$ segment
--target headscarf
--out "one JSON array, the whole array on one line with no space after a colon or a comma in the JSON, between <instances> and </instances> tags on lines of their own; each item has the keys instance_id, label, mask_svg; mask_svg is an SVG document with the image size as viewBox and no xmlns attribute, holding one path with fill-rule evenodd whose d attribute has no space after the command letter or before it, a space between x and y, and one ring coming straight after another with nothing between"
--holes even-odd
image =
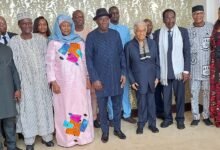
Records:
<instances>
[{"instance_id":1,"label":"headscarf","mask_svg":"<svg viewBox=\"0 0 220 150\"><path fill-rule=\"evenodd\" d=\"M54 26L52 35L49 38L49 40L53 40L60 41L66 43L77 42L82 41L82 40L79 35L78 35L74 33L75 27L74 23L73 22L71 17L64 15L59 15L56 20ZM60 24L65 21L66 21L70 23L71 27L71 33L69 35L65 36L62 33L60 28Z\"/></svg>"}]
</instances>

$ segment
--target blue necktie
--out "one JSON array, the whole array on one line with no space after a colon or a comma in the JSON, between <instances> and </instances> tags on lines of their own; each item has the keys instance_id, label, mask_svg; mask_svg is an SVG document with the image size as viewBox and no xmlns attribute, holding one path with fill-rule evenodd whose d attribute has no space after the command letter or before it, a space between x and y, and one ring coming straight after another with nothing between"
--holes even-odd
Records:
<instances>
[{"instance_id":1,"label":"blue necktie","mask_svg":"<svg viewBox=\"0 0 220 150\"><path fill-rule=\"evenodd\" d=\"M4 43L6 46L8 42L5 35L3 37Z\"/></svg>"}]
</instances>

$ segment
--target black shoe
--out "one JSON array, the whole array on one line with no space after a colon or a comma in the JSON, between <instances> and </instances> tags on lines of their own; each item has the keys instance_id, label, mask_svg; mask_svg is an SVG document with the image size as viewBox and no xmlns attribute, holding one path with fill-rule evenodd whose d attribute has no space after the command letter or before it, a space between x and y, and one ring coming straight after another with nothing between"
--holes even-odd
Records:
<instances>
[{"instance_id":1,"label":"black shoe","mask_svg":"<svg viewBox=\"0 0 220 150\"><path fill-rule=\"evenodd\" d=\"M164 115L162 114L158 114L155 116L159 119L164 120Z\"/></svg>"},{"instance_id":2,"label":"black shoe","mask_svg":"<svg viewBox=\"0 0 220 150\"><path fill-rule=\"evenodd\" d=\"M119 137L121 139L126 139L126 136L121 130L117 131L114 130L114 135Z\"/></svg>"},{"instance_id":3,"label":"black shoe","mask_svg":"<svg viewBox=\"0 0 220 150\"><path fill-rule=\"evenodd\" d=\"M150 126L148 127L149 129L150 130L154 133L158 133L159 131L159 129L158 128L153 126Z\"/></svg>"},{"instance_id":4,"label":"black shoe","mask_svg":"<svg viewBox=\"0 0 220 150\"><path fill-rule=\"evenodd\" d=\"M97 119L93 121L95 122L93 122L94 124L95 129L96 128L100 128L101 126L100 127L100 123Z\"/></svg>"},{"instance_id":5,"label":"black shoe","mask_svg":"<svg viewBox=\"0 0 220 150\"><path fill-rule=\"evenodd\" d=\"M193 126L197 126L199 124L200 120L193 120L190 125Z\"/></svg>"},{"instance_id":6,"label":"black shoe","mask_svg":"<svg viewBox=\"0 0 220 150\"><path fill-rule=\"evenodd\" d=\"M161 128L166 128L172 124L174 123L171 121L164 121L160 124Z\"/></svg>"},{"instance_id":7,"label":"black shoe","mask_svg":"<svg viewBox=\"0 0 220 150\"><path fill-rule=\"evenodd\" d=\"M206 124L204 125L210 126L214 124L210 121L210 119L208 117L207 119L203 119L203 122Z\"/></svg>"},{"instance_id":8,"label":"black shoe","mask_svg":"<svg viewBox=\"0 0 220 150\"><path fill-rule=\"evenodd\" d=\"M34 150L34 144L32 145L28 145L26 146L26 150Z\"/></svg>"},{"instance_id":9,"label":"black shoe","mask_svg":"<svg viewBox=\"0 0 220 150\"><path fill-rule=\"evenodd\" d=\"M107 133L103 133L101 139L101 140L103 143L107 143L109 139L109 134Z\"/></svg>"},{"instance_id":10,"label":"black shoe","mask_svg":"<svg viewBox=\"0 0 220 150\"><path fill-rule=\"evenodd\" d=\"M24 137L22 133L18 133L18 138L24 140Z\"/></svg>"},{"instance_id":11,"label":"black shoe","mask_svg":"<svg viewBox=\"0 0 220 150\"><path fill-rule=\"evenodd\" d=\"M136 134L143 134L143 128L139 127L138 127L136 131Z\"/></svg>"},{"instance_id":12,"label":"black shoe","mask_svg":"<svg viewBox=\"0 0 220 150\"><path fill-rule=\"evenodd\" d=\"M129 117L127 118L122 118L123 120L132 124L135 124L137 122L136 119L132 118L133 117Z\"/></svg>"},{"instance_id":13,"label":"black shoe","mask_svg":"<svg viewBox=\"0 0 220 150\"><path fill-rule=\"evenodd\" d=\"M23 150L17 147L16 148L15 150Z\"/></svg>"},{"instance_id":14,"label":"black shoe","mask_svg":"<svg viewBox=\"0 0 220 150\"><path fill-rule=\"evenodd\" d=\"M113 127L113 120L109 120L109 126L112 127Z\"/></svg>"},{"instance_id":15,"label":"black shoe","mask_svg":"<svg viewBox=\"0 0 220 150\"><path fill-rule=\"evenodd\" d=\"M42 142L41 140L42 144L44 144L48 147L53 147L54 145L53 141L45 142L47 141L42 140Z\"/></svg>"},{"instance_id":16,"label":"black shoe","mask_svg":"<svg viewBox=\"0 0 220 150\"><path fill-rule=\"evenodd\" d=\"M180 129L184 129L185 127L184 123L177 122L177 128Z\"/></svg>"}]
</instances>

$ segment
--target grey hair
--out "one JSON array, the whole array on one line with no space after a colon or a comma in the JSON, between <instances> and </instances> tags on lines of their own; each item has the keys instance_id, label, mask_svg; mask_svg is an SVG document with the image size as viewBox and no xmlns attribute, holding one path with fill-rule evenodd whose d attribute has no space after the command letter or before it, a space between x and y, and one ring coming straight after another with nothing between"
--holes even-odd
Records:
<instances>
[{"instance_id":1,"label":"grey hair","mask_svg":"<svg viewBox=\"0 0 220 150\"><path fill-rule=\"evenodd\" d=\"M134 23L134 31L135 33L139 25L140 26L144 26L146 29L147 31L147 27L145 22L143 21L138 21Z\"/></svg>"}]
</instances>

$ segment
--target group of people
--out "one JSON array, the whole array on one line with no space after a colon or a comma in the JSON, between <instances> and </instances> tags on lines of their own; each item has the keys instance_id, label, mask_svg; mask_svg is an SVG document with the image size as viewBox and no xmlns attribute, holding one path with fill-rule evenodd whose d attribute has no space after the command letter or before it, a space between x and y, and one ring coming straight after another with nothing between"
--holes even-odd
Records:
<instances>
[{"instance_id":1,"label":"group of people","mask_svg":"<svg viewBox=\"0 0 220 150\"><path fill-rule=\"evenodd\" d=\"M121 139L126 139L126 135L121 131L121 119L133 124L137 123L136 134L143 134L145 124L148 123L148 129L154 133L159 133L156 123L156 117L162 118L161 128L165 128L173 124L172 109L172 98L174 93L176 104L176 120L178 129L184 129L185 81L190 80L192 97L191 102L193 119L190 125L195 126L199 124L200 118L198 106L200 89L202 90L203 100L203 121L208 126L213 124L209 117L214 118L215 125L220 128L220 25L219 19L214 26L210 23L204 21L204 9L202 5L192 7L193 24L187 29L176 25L176 12L171 9L164 10L162 15L164 25L152 34L153 26L150 18L134 23L134 36L131 40L129 27L119 24L120 13L116 6L110 7L108 12L105 8L98 8L93 19L97 24L97 28L93 30L84 28L84 13L80 10L73 11L72 17L60 14L56 19L52 34L49 28L47 20L41 15L32 22L30 12L21 12L17 14L18 25L21 31L20 36L7 31L7 25L5 19L0 15L0 113L0 150L5 146L10 150L20 150L16 145L16 131L23 140L27 150L33 150L36 136L42 136L42 143L49 147L54 147L53 133L55 133L57 144L63 147L70 147L76 145L82 145L90 143L94 140L94 127L101 128L102 133L101 140L105 144L109 139L109 126L114 126L114 135ZM130 86L136 92L138 115L138 120L132 118L129 91Z\"/></svg>"}]
</instances>

